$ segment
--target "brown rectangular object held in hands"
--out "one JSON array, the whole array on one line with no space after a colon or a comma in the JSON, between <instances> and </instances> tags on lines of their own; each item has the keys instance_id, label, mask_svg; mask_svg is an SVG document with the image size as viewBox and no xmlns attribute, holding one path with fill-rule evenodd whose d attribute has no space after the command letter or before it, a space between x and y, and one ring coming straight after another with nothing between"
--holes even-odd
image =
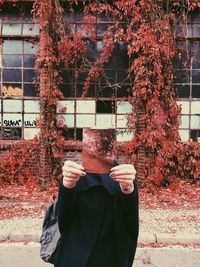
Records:
<instances>
[{"instance_id":1,"label":"brown rectangular object held in hands","mask_svg":"<svg viewBox=\"0 0 200 267\"><path fill-rule=\"evenodd\" d=\"M86 172L89 173L109 173L111 168L113 167L114 157L113 149L115 138L115 130L113 129L84 129L83 132L83 166Z\"/></svg>"}]
</instances>

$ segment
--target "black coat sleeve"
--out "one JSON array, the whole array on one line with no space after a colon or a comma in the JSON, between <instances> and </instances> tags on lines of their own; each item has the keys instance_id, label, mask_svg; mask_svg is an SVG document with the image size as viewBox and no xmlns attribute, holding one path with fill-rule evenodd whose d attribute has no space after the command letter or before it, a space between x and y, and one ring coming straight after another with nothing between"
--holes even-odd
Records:
<instances>
[{"instance_id":1,"label":"black coat sleeve","mask_svg":"<svg viewBox=\"0 0 200 267\"><path fill-rule=\"evenodd\" d=\"M132 237L132 238L137 239L139 231L139 208L138 191L138 187L136 182L134 182L134 191L130 194L125 194L121 192L120 193L120 202L121 208L124 212L123 213L126 218L125 219L128 224L128 229L130 229L130 233Z\"/></svg>"},{"instance_id":2,"label":"black coat sleeve","mask_svg":"<svg viewBox=\"0 0 200 267\"><path fill-rule=\"evenodd\" d=\"M73 215L74 205L74 203L77 191L77 187L70 189L64 187L63 185L63 181L61 180L58 197L57 209L58 213L58 223L61 234L67 229Z\"/></svg>"}]
</instances>

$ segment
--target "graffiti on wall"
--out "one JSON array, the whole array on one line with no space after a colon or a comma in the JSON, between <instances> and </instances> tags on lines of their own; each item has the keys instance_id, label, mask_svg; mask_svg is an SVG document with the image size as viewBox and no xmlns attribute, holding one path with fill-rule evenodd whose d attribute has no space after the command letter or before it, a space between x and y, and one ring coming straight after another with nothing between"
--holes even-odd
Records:
<instances>
[{"instance_id":1,"label":"graffiti on wall","mask_svg":"<svg viewBox=\"0 0 200 267\"><path fill-rule=\"evenodd\" d=\"M18 119L20 120L5 120L3 121L4 125L4 126L9 127L19 127L21 124L22 120ZM36 125L36 121L34 120L32 121L24 121L24 127L35 127Z\"/></svg>"},{"instance_id":2,"label":"graffiti on wall","mask_svg":"<svg viewBox=\"0 0 200 267\"><path fill-rule=\"evenodd\" d=\"M21 128L3 128L1 138L5 140L20 139L21 137Z\"/></svg>"},{"instance_id":3,"label":"graffiti on wall","mask_svg":"<svg viewBox=\"0 0 200 267\"><path fill-rule=\"evenodd\" d=\"M34 119L31 123L31 121L24 121L24 126L27 127L35 127L36 126L36 122Z\"/></svg>"},{"instance_id":4,"label":"graffiti on wall","mask_svg":"<svg viewBox=\"0 0 200 267\"><path fill-rule=\"evenodd\" d=\"M23 94L22 88L18 87L14 87L10 85L9 86L5 86L5 84L2 88L3 95L8 97L15 96L22 96Z\"/></svg>"}]
</instances>

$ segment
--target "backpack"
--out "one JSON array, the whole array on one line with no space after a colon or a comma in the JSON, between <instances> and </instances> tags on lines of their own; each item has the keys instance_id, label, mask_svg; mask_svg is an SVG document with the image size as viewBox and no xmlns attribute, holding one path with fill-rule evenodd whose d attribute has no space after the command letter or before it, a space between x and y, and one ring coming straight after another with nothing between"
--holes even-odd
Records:
<instances>
[{"instance_id":1,"label":"backpack","mask_svg":"<svg viewBox=\"0 0 200 267\"><path fill-rule=\"evenodd\" d=\"M58 249L60 237L61 236L59 230L57 216L57 200L50 204L46 209L43 223L42 228L42 233L40 239L40 257L46 262L48 262L54 264L56 256L56 252Z\"/></svg>"}]
</instances>

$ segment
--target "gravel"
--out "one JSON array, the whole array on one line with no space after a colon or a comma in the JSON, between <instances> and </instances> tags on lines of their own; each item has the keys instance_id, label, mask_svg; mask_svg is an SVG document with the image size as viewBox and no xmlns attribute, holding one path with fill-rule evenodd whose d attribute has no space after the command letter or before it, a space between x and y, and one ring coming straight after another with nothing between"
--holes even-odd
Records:
<instances>
[{"instance_id":1,"label":"gravel","mask_svg":"<svg viewBox=\"0 0 200 267\"><path fill-rule=\"evenodd\" d=\"M151 210L140 209L140 230L141 232L152 233L178 233L176 234L183 233L200 234L200 211L199 209L195 210L186 209L176 210L171 210L153 209L155 210L149 209Z\"/></svg>"},{"instance_id":2,"label":"gravel","mask_svg":"<svg viewBox=\"0 0 200 267\"><path fill-rule=\"evenodd\" d=\"M177 234L186 233L195 234L200 234L200 209L194 210L184 209L180 210L176 210L148 209L140 209L140 232L144 233L159 234L157 233ZM44 212L36 216L22 217L15 217L8 219L0 220L0 237L6 233L13 233L11 234L23 233L26 235L40 235L43 220Z\"/></svg>"}]
</instances>

